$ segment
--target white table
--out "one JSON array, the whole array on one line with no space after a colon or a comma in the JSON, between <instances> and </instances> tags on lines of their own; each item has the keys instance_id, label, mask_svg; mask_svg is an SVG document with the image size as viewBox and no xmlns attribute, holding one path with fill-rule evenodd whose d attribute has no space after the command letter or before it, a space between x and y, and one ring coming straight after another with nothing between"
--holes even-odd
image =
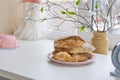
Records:
<instances>
[{"instance_id":1,"label":"white table","mask_svg":"<svg viewBox=\"0 0 120 80\"><path fill-rule=\"evenodd\" d=\"M20 41L20 47L16 49L0 49L0 76L3 75L1 70L3 70L14 73L15 74L29 78L31 79L25 79L28 80L32 79L35 80L120 80L120 78L117 78L113 76L110 76L109 72L113 70L114 68L111 62L110 56L111 52L110 51L108 55L102 55L96 54L95 57L95 62L92 63L92 64L81 66L71 66L58 64L50 61L49 60L47 57L47 55L48 53L53 51L53 41L51 40L41 40L37 41ZM24 79L15 79L18 80L26 80Z\"/></svg>"}]
</instances>

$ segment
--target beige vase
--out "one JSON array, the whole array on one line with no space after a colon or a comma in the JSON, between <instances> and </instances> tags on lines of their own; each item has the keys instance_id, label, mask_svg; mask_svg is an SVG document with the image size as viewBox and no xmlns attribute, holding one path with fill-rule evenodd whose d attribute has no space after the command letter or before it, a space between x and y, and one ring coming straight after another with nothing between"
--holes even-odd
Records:
<instances>
[{"instance_id":1,"label":"beige vase","mask_svg":"<svg viewBox=\"0 0 120 80\"><path fill-rule=\"evenodd\" d=\"M108 33L106 32L99 32L95 31L94 33L93 31L93 36L91 42L92 45L96 48L95 51L92 52L100 54L105 54L105 56L108 52Z\"/></svg>"}]
</instances>

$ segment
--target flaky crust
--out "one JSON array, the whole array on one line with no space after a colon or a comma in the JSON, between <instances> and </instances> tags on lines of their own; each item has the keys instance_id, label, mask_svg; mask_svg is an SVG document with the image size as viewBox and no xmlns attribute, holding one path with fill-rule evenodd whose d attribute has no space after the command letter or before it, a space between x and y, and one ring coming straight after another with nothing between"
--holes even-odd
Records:
<instances>
[{"instance_id":1,"label":"flaky crust","mask_svg":"<svg viewBox=\"0 0 120 80\"><path fill-rule=\"evenodd\" d=\"M54 41L54 48L57 49L61 49L59 48L66 49L71 49L77 47L82 47L84 45L85 41L81 38L78 36L70 36L66 37L60 38Z\"/></svg>"},{"instance_id":2,"label":"flaky crust","mask_svg":"<svg viewBox=\"0 0 120 80\"><path fill-rule=\"evenodd\" d=\"M57 60L66 61L71 62L75 62L75 60L69 53L65 52L59 52L55 54L51 57Z\"/></svg>"},{"instance_id":3,"label":"flaky crust","mask_svg":"<svg viewBox=\"0 0 120 80\"><path fill-rule=\"evenodd\" d=\"M75 62L83 62L88 60L89 59L85 56L80 54L75 54L71 56L75 59Z\"/></svg>"},{"instance_id":4,"label":"flaky crust","mask_svg":"<svg viewBox=\"0 0 120 80\"><path fill-rule=\"evenodd\" d=\"M87 60L92 58L92 54L88 53L81 53L73 54L69 54L69 53L64 51L62 52L63 51L59 52L54 51L52 58L58 60L72 62L82 62L87 61Z\"/></svg>"}]
</instances>

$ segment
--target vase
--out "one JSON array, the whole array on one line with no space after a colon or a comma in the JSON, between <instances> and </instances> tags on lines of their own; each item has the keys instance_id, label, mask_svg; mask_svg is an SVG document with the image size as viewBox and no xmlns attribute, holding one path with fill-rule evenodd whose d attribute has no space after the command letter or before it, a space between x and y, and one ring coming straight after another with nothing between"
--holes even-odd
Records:
<instances>
[{"instance_id":1,"label":"vase","mask_svg":"<svg viewBox=\"0 0 120 80\"><path fill-rule=\"evenodd\" d=\"M108 52L108 33L106 32L99 32L95 31L93 32L93 36L91 42L91 43L95 48L96 49L92 52L100 54L105 54L105 56Z\"/></svg>"}]
</instances>

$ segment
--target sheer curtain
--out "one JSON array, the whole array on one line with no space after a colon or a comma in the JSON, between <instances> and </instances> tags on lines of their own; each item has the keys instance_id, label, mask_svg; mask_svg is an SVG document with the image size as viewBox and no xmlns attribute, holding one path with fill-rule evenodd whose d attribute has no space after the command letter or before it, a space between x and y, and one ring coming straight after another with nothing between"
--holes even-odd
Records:
<instances>
[{"instance_id":1,"label":"sheer curtain","mask_svg":"<svg viewBox=\"0 0 120 80\"><path fill-rule=\"evenodd\" d=\"M26 11L25 16L23 21L15 32L15 36L19 37L18 38L18 39L27 40L37 40L45 38L44 34L46 29L45 26L45 24L40 22L39 18L40 20L44 15L44 13L40 13L40 4L32 3L33 2L30 2L26 3L21 3L26 5L25 8L25 13Z\"/></svg>"}]
</instances>

